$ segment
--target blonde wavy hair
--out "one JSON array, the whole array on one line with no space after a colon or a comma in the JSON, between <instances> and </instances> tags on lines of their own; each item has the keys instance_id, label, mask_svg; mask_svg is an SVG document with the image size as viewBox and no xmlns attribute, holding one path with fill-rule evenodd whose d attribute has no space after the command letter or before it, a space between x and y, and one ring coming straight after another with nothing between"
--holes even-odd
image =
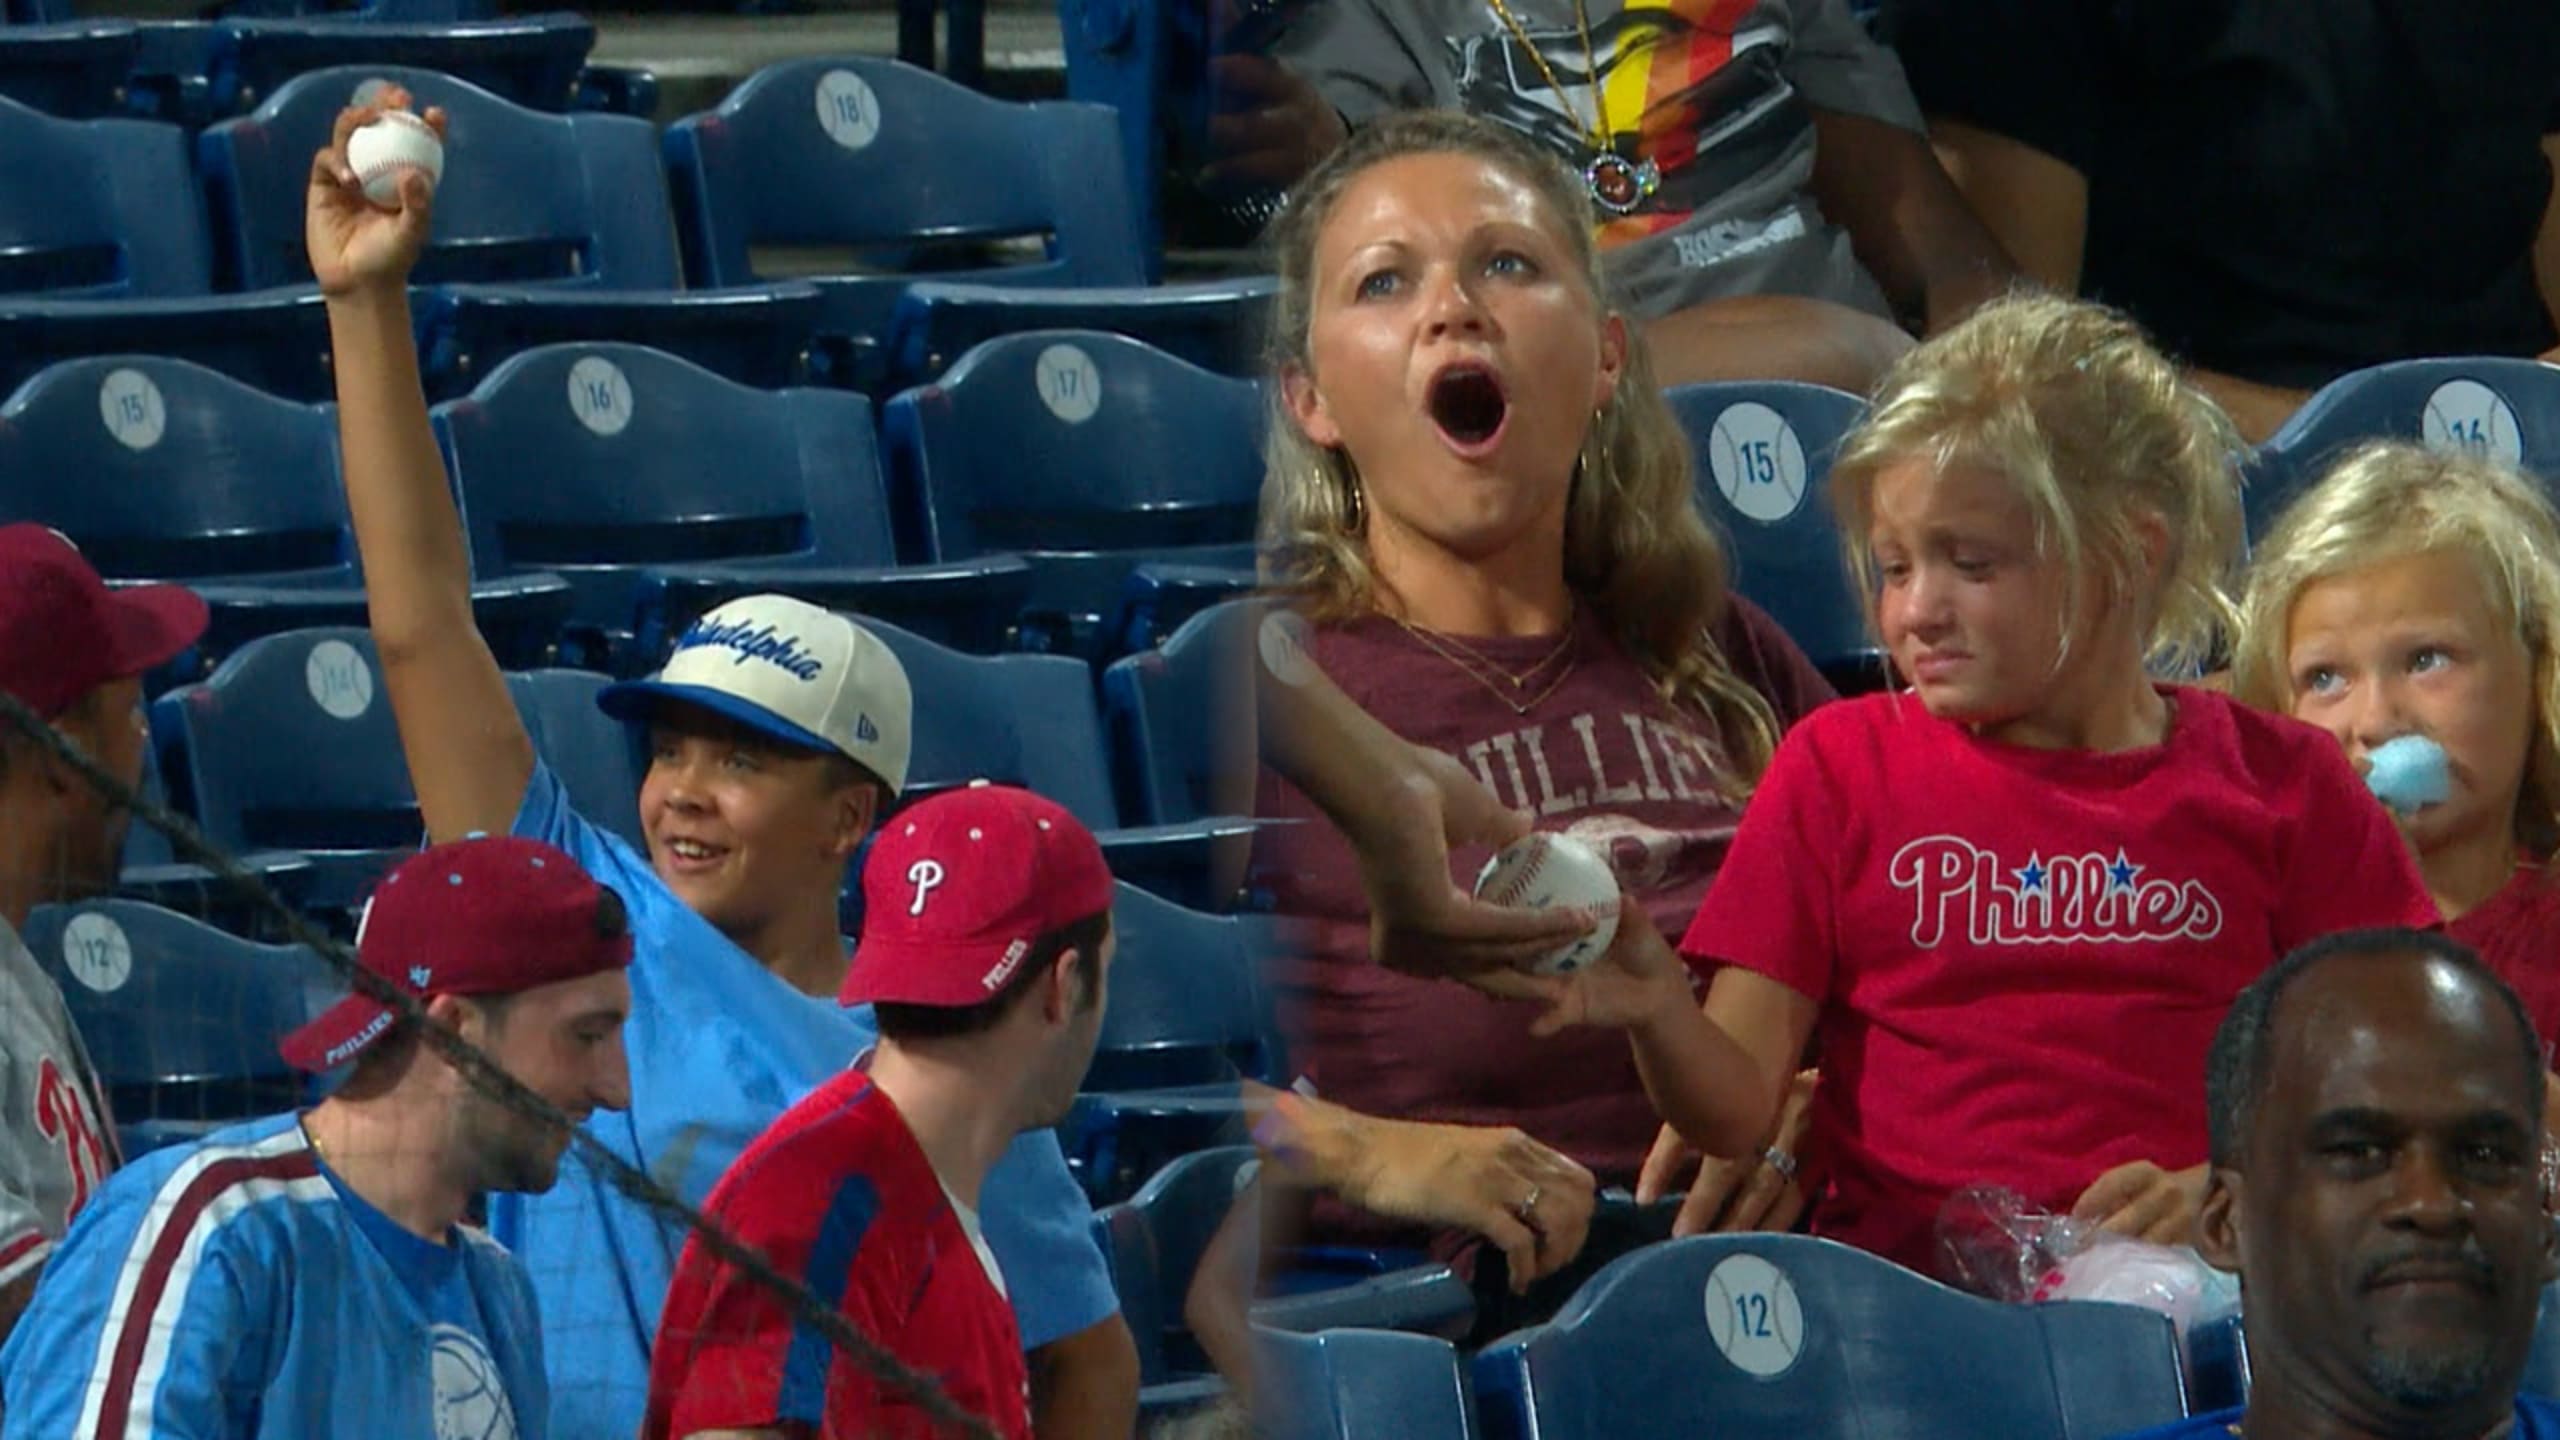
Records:
<instances>
[{"instance_id":1,"label":"blonde wavy hair","mask_svg":"<svg viewBox=\"0 0 2560 1440\"><path fill-rule=\"evenodd\" d=\"M1741 775L1719 778L1720 789L1738 801L1765 768L1780 730L1769 701L1735 675L1713 636L1728 607L1729 564L1721 544L1697 510L1688 446L1655 381L1640 338L1631 333L1625 363L1585 439L1568 503L1564 540L1566 581L1649 677L1668 704L1711 720ZM1336 623L1376 612L1381 584L1369 561L1359 477L1349 455L1309 440L1287 411L1281 379L1311 372L1309 337L1318 239L1347 187L1376 165L1417 154L1451 154L1480 160L1531 187L1557 224L1587 288L1609 313L1594 240L1595 216L1580 181L1544 152L1502 126L1454 111L1397 113L1357 132L1295 190L1267 236L1279 282L1271 333L1272 395L1261 522L1264 578L1271 589L1319 623Z\"/></svg>"},{"instance_id":2,"label":"blonde wavy hair","mask_svg":"<svg viewBox=\"0 0 2560 1440\"><path fill-rule=\"evenodd\" d=\"M2546 855L2560 842L2560 653L2560 521L2535 482L2505 465L2465 452L2435 450L2399 440L2360 445L2337 461L2284 511L2257 549L2242 606L2243 620L2234 668L2234 693L2249 704L2289 713L2292 701L2288 648L2290 617L2303 591L2316 582L2392 561L2430 554L2457 555L2482 587L2483 598L2523 643L2532 663L2533 737L2515 819L2516 838Z\"/></svg>"},{"instance_id":3,"label":"blonde wavy hair","mask_svg":"<svg viewBox=\"0 0 2560 1440\"><path fill-rule=\"evenodd\" d=\"M1978 464L2015 484L2035 515L2037 545L2076 578L2094 568L2104 579L2103 608L2138 606L2145 617L2145 659L2163 673L2194 673L2231 633L2236 620L2232 578L2244 544L2238 472L2246 449L2220 408L2189 384L2130 319L2103 307L2039 292L2020 292L1994 302L1906 355L1882 379L1867 416L1843 442L1829 481L1846 548L1872 626L1877 612L1878 579L1869 536L1875 479L1887 466L1921 456L1938 468ZM2145 586L2142 526L2148 516L2165 527L2169 548L2156 581ZM2064 655L2081 622L2078 586L2063 601Z\"/></svg>"}]
</instances>

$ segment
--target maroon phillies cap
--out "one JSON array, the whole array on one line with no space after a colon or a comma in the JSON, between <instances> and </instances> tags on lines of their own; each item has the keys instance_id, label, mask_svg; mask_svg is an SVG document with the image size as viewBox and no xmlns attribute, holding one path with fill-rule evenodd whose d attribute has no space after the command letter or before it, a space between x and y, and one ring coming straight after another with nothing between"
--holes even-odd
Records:
<instances>
[{"instance_id":1,"label":"maroon phillies cap","mask_svg":"<svg viewBox=\"0 0 2560 1440\"><path fill-rule=\"evenodd\" d=\"M540 842L514 837L474 838L429 848L393 869L369 899L357 932L358 961L365 969L416 996L507 994L629 966L634 948L620 897L594 880L566 853ZM391 1009L358 991L283 1039L279 1052L294 1068L317 1073L345 1064L391 1028Z\"/></svg>"},{"instance_id":2,"label":"maroon phillies cap","mask_svg":"<svg viewBox=\"0 0 2560 1440\"><path fill-rule=\"evenodd\" d=\"M1038 938L1111 909L1114 885L1094 835L1062 807L1029 791L981 782L927 799L891 820L865 861L863 930L839 997L845 1005L884 1002L955 1008L983 1003L1002 989Z\"/></svg>"},{"instance_id":3,"label":"maroon phillies cap","mask_svg":"<svg viewBox=\"0 0 2560 1440\"><path fill-rule=\"evenodd\" d=\"M49 720L103 684L136 676L175 657L200 637L208 622L207 603L193 592L172 584L110 588L68 539L42 524L20 523L0 526L0 688Z\"/></svg>"}]
</instances>

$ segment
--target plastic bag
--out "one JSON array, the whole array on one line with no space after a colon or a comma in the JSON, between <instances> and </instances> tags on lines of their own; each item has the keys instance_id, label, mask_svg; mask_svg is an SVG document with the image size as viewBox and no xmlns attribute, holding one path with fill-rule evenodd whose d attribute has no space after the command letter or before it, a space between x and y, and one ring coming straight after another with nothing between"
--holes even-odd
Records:
<instances>
[{"instance_id":1,"label":"plastic bag","mask_svg":"<svg viewBox=\"0 0 2560 1440\"><path fill-rule=\"evenodd\" d=\"M2099 1230L2095 1223L2036 1209L2013 1191L1985 1184L1958 1192L1942 1210L1937 1234L1947 1274L1966 1290L2004 1301L2097 1300L2138 1305L2168 1315L2182 1340L2190 1327L2236 1309L2239 1298L2236 1278L2207 1265L2192 1248L2160 1246Z\"/></svg>"}]
</instances>

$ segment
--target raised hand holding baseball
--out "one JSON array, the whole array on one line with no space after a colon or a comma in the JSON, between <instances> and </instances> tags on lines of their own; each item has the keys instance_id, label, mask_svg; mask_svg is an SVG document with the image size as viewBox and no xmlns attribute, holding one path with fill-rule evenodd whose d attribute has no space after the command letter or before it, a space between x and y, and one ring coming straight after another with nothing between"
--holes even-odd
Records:
<instances>
[{"instance_id":1,"label":"raised hand holding baseball","mask_svg":"<svg viewBox=\"0 0 2560 1440\"><path fill-rule=\"evenodd\" d=\"M330 145L314 156L306 206L306 242L313 272L325 294L338 299L380 287L403 288L429 233L433 192L443 173L444 113L432 107L421 116L410 114L411 96L397 86L384 86L370 104L350 107L338 115Z\"/></svg>"}]
</instances>

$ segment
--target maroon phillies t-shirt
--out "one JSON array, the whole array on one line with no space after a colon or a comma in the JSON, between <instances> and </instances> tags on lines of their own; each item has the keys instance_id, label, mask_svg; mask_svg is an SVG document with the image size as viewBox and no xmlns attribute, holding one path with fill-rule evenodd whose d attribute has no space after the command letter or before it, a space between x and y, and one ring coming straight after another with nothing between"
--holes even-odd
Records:
<instances>
[{"instance_id":1,"label":"maroon phillies t-shirt","mask_svg":"<svg viewBox=\"0 0 2560 1440\"><path fill-rule=\"evenodd\" d=\"M1273 895L1280 918L1271 975L1291 1063L1325 1098L1374 1116L1518 1128L1591 1168L1603 1185L1632 1185L1658 1127L1621 1032L1581 1028L1541 1041L1528 1034L1535 1007L1498 1001L1455 983L1403 976L1371 961L1367 905L1348 843L1294 787L1265 771L1257 808L1264 817L1311 822L1267 829L1255 852L1256 881ZM1459 758L1506 803L1533 813L1538 829L1568 832L1601 848L1667 941L1685 933L1739 819L1715 782L1734 765L1708 717L1676 711L1587 608L1581 609L1568 640L1571 673L1523 715L1393 621L1377 617L1315 630L1313 657L1346 694L1400 736ZM1717 637L1734 672L1768 697L1783 727L1833 696L1812 666L1769 617L1737 598ZM1556 649L1559 636L1466 642L1494 665L1518 674ZM1336 1238L1383 1239L1387 1228L1324 1206L1316 1226ZM1480 847L1453 855L1454 874L1469 885L1491 853ZM1562 665L1544 668L1521 692L1536 697Z\"/></svg>"},{"instance_id":2,"label":"maroon phillies t-shirt","mask_svg":"<svg viewBox=\"0 0 2560 1440\"><path fill-rule=\"evenodd\" d=\"M2517 992L2545 1044L2560 1036L2560 881L2545 864L2521 861L2506 886L2445 926L2447 935L2473 948Z\"/></svg>"}]
</instances>

